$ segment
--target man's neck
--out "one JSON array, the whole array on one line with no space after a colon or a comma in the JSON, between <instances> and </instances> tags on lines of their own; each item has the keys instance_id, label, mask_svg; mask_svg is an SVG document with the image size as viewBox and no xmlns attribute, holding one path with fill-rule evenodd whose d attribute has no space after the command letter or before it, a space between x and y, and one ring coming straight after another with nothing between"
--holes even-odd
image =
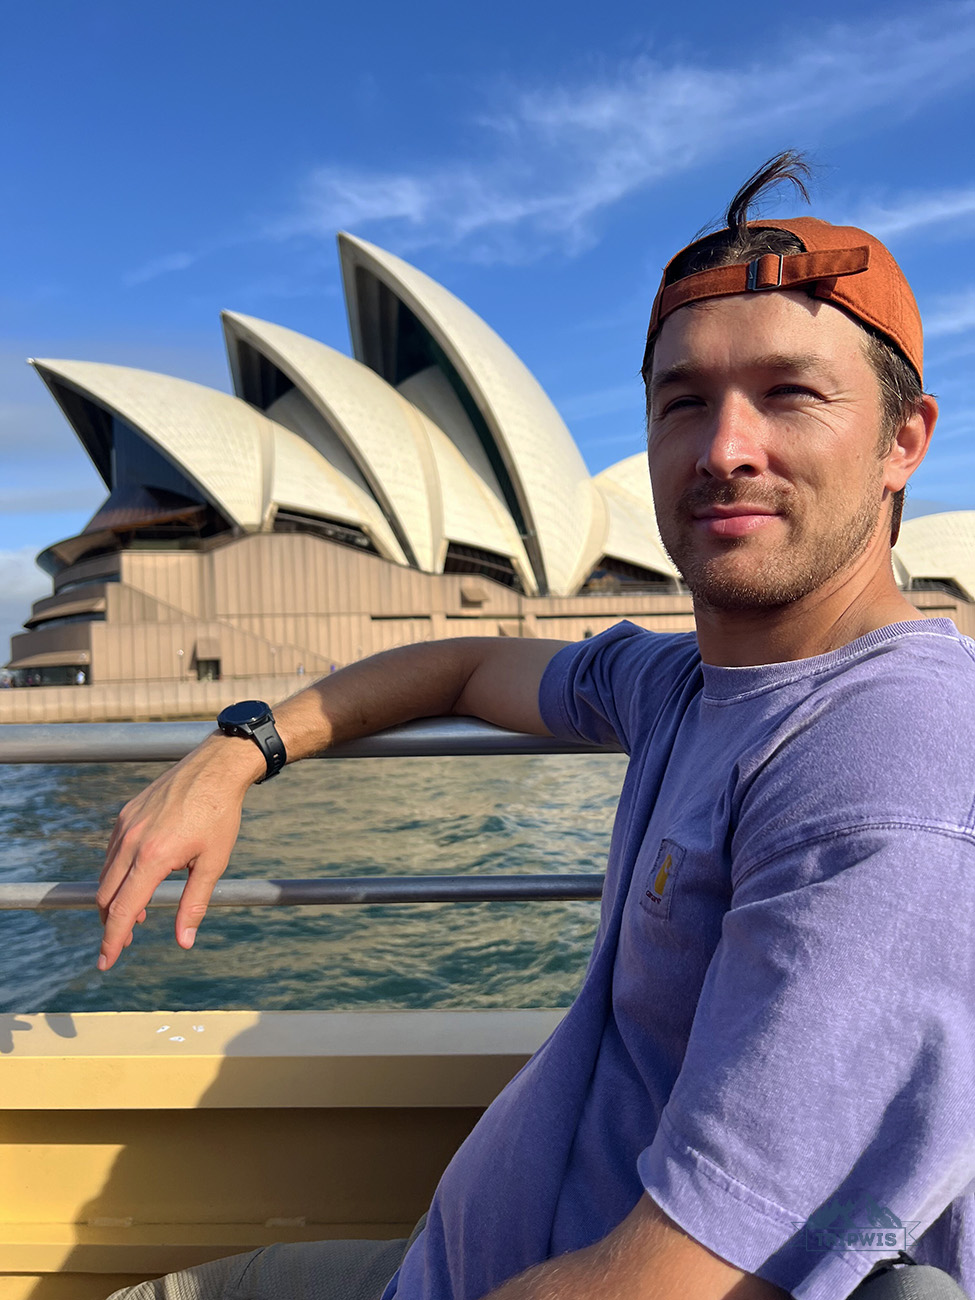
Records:
<instances>
[{"instance_id":1,"label":"man's neck","mask_svg":"<svg viewBox=\"0 0 975 1300\"><path fill-rule=\"evenodd\" d=\"M737 610L717 609L695 599L695 616L698 640L703 661L717 666L740 667L807 659L842 647L868 633L891 624L924 618L896 587L889 561L866 573L863 568L837 576L824 587L799 600L780 607Z\"/></svg>"}]
</instances>

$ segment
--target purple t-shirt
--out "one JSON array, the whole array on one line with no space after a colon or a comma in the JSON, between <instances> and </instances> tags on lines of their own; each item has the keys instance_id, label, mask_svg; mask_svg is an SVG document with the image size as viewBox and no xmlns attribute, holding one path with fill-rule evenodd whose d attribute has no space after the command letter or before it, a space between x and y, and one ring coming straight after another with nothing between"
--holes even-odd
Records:
<instances>
[{"instance_id":1,"label":"purple t-shirt","mask_svg":"<svg viewBox=\"0 0 975 1300\"><path fill-rule=\"evenodd\" d=\"M618 1225L646 1190L673 1220L713 1252L807 1300L838 1300L878 1262L904 1245L918 1259L945 1268L975 1292L975 646L946 619L890 626L818 658L742 669L702 665L694 636L650 634L626 623L556 654L541 683L541 715L556 736L619 742L631 756L613 834L599 930L583 987L560 1026L489 1109L442 1176L425 1229L386 1292L400 1300L474 1300L534 1262L596 1242Z\"/></svg>"}]
</instances>

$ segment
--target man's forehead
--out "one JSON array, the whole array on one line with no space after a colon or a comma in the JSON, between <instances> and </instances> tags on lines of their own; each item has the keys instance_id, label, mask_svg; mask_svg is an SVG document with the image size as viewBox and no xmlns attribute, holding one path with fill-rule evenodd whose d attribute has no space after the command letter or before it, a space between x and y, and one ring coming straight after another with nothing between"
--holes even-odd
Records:
<instances>
[{"instance_id":1,"label":"man's forehead","mask_svg":"<svg viewBox=\"0 0 975 1300\"><path fill-rule=\"evenodd\" d=\"M830 359L817 352L771 352L756 354L748 359L748 369L757 373L772 373L804 376L823 373L830 368ZM655 366L650 386L651 395L669 386L705 378L717 368L716 363L705 360L683 359L659 369Z\"/></svg>"},{"instance_id":2,"label":"man's forehead","mask_svg":"<svg viewBox=\"0 0 975 1300\"><path fill-rule=\"evenodd\" d=\"M842 356L862 356L865 330L836 305L809 298L803 291L782 290L760 295L738 295L688 304L671 314L662 326L654 345L650 388L660 387L659 377L678 365L697 364L701 369L716 363L727 354L735 364L757 365L763 359L774 367L779 361L800 360L807 371L816 363L823 369Z\"/></svg>"}]
</instances>

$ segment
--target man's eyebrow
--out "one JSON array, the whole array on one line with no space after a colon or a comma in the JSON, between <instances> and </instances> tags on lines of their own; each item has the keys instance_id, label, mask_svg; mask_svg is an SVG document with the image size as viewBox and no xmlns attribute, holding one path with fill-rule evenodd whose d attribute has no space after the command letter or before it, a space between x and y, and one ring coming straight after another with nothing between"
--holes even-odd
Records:
<instances>
[{"instance_id":1,"label":"man's eyebrow","mask_svg":"<svg viewBox=\"0 0 975 1300\"><path fill-rule=\"evenodd\" d=\"M649 396L652 401L660 391L667 387L688 382L692 382L699 378L704 372L703 368L696 363L677 363L654 375L649 386Z\"/></svg>"},{"instance_id":2,"label":"man's eyebrow","mask_svg":"<svg viewBox=\"0 0 975 1300\"><path fill-rule=\"evenodd\" d=\"M752 359L749 363L750 370L779 372L801 375L822 369L824 362L822 357L813 353L803 354L769 353ZM655 375L650 384L649 395L652 402L662 389L680 384L696 382L708 374L708 367L695 362L679 362Z\"/></svg>"}]
</instances>

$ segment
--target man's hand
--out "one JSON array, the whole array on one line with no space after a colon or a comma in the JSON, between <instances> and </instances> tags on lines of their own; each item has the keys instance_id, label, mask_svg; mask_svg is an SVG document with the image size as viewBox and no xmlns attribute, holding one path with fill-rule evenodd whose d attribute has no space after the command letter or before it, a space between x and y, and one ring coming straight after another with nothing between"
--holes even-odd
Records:
<instances>
[{"instance_id":1,"label":"man's hand","mask_svg":"<svg viewBox=\"0 0 975 1300\"><path fill-rule=\"evenodd\" d=\"M290 762L415 718L456 714L478 717L498 725L535 734L548 734L538 712L538 689L546 664L565 642L536 639L462 638L399 648L359 662L313 684L273 710ZM214 734L123 808L111 836L97 898L105 932L97 967L107 971L130 942L157 885L173 872L185 869L190 873L176 916L176 939L183 948L191 948L214 887L226 867L239 830L242 805L246 790L267 771L264 759L252 740Z\"/></svg>"},{"instance_id":2,"label":"man's hand","mask_svg":"<svg viewBox=\"0 0 975 1300\"><path fill-rule=\"evenodd\" d=\"M484 1300L604 1300L789 1300L785 1291L724 1261L681 1230L648 1195L643 1195L635 1208L613 1232L593 1246L543 1262L521 1274L490 1293Z\"/></svg>"},{"instance_id":3,"label":"man's hand","mask_svg":"<svg viewBox=\"0 0 975 1300\"><path fill-rule=\"evenodd\" d=\"M266 770L264 760L252 741L221 736L211 737L124 806L115 824L100 879L97 901L104 931L97 968L107 971L132 939L133 927L145 919L145 910L157 885L174 871L185 869L190 873L176 915L176 939L182 948L191 948L214 887L226 867L239 830L242 805L247 788Z\"/></svg>"}]
</instances>

